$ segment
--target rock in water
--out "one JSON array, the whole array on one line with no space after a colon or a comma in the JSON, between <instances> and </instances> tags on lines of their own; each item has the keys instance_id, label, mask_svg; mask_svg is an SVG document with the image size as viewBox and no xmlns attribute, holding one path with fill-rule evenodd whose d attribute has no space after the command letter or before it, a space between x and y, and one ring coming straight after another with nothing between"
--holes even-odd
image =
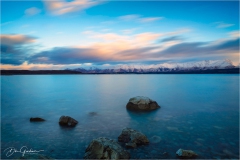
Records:
<instances>
[{"instance_id":1,"label":"rock in water","mask_svg":"<svg viewBox=\"0 0 240 160\"><path fill-rule=\"evenodd\" d=\"M150 142L153 143L159 143L161 141L161 137L157 136L154 136L150 138Z\"/></svg>"},{"instance_id":2,"label":"rock in water","mask_svg":"<svg viewBox=\"0 0 240 160\"><path fill-rule=\"evenodd\" d=\"M71 126L72 127L74 126L79 122L74 119L68 116L61 116L59 120L59 124L63 126Z\"/></svg>"},{"instance_id":3,"label":"rock in water","mask_svg":"<svg viewBox=\"0 0 240 160\"><path fill-rule=\"evenodd\" d=\"M151 98L141 96L137 96L137 97L130 98L129 101L126 106L127 109L137 111L147 111L154 110L160 108L160 107L157 103L156 101L149 99Z\"/></svg>"},{"instance_id":4,"label":"rock in water","mask_svg":"<svg viewBox=\"0 0 240 160\"><path fill-rule=\"evenodd\" d=\"M98 114L95 112L90 112L89 115L92 116L96 116Z\"/></svg>"},{"instance_id":5,"label":"rock in water","mask_svg":"<svg viewBox=\"0 0 240 160\"><path fill-rule=\"evenodd\" d=\"M143 134L140 132L130 128L125 128L121 131L123 132L119 135L118 140L119 142L123 142L126 143L126 147L131 147L133 148L137 146L138 145L145 145L149 143L149 141L147 137Z\"/></svg>"},{"instance_id":6,"label":"rock in water","mask_svg":"<svg viewBox=\"0 0 240 160\"><path fill-rule=\"evenodd\" d=\"M92 141L87 148L85 152L84 159L128 159L130 158L130 154L125 150L115 141L107 138L101 138L103 137L96 139L92 140Z\"/></svg>"},{"instance_id":7,"label":"rock in water","mask_svg":"<svg viewBox=\"0 0 240 160\"><path fill-rule=\"evenodd\" d=\"M37 122L46 121L44 119L37 117L32 118L31 116L30 121L31 122Z\"/></svg>"},{"instance_id":8,"label":"rock in water","mask_svg":"<svg viewBox=\"0 0 240 160\"><path fill-rule=\"evenodd\" d=\"M179 149L176 153L179 157L190 158L197 157L198 156L195 152L191 150L187 150Z\"/></svg>"}]
</instances>

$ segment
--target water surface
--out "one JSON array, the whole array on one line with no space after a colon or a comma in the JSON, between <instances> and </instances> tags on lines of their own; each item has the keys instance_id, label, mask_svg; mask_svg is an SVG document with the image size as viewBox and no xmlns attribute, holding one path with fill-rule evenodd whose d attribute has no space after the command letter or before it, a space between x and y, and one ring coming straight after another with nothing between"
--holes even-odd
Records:
<instances>
[{"instance_id":1,"label":"water surface","mask_svg":"<svg viewBox=\"0 0 240 160\"><path fill-rule=\"evenodd\" d=\"M123 128L128 127L138 130L145 134L150 140L149 146L141 146L136 149L128 149L133 159L139 158L143 159L158 158L167 158L172 159L177 158L175 152L180 148L193 150L200 156L197 158L239 158L239 74L223 75L218 74L210 75L193 75L161 75L163 74L137 75L132 74L130 75L29 75L1 76L1 158L16 158L22 155L15 153L9 157L4 153L5 148L12 147L18 149L24 146L37 150L43 150L42 154L59 159L82 159L86 148L93 138L106 137L117 140L117 138ZM126 111L126 105L129 99L135 96L147 96L157 101L162 108L155 111L147 113L137 113ZM67 115L72 117L79 121L78 125L74 128L65 128L58 125L58 121L61 115ZM30 123L28 118L37 116L46 119L46 122L36 123ZM152 136L157 136L162 139L158 144L152 141ZM91 115L90 112L96 112L98 115Z\"/></svg>"}]
</instances>

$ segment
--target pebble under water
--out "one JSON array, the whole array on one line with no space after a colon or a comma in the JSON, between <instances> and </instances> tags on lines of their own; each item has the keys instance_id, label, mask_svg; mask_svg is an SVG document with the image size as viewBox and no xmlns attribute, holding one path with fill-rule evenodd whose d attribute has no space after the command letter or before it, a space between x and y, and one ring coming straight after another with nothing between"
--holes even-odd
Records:
<instances>
[{"instance_id":1,"label":"pebble under water","mask_svg":"<svg viewBox=\"0 0 240 160\"><path fill-rule=\"evenodd\" d=\"M89 143L94 139L100 137L106 137L116 140L124 127L129 127L139 131L147 136L150 141L149 145L144 146L140 146L135 149L127 149L130 153L132 159L177 159L176 152L179 148L193 150L199 155L196 159L239 159L239 74L219 75L220 74L209 75L199 75L195 74L187 75L164 75L160 74L140 75L45 75L1 76L1 159L12 159L20 157L22 153L14 153L10 156L6 156L6 148L13 147L18 150L23 146L33 150L43 150L41 154L57 159L82 159ZM126 110L126 105L129 99L135 96L146 96L157 101L161 108L151 112L139 113ZM71 116L79 122L74 128L68 128L59 126L58 121L62 115ZM41 117L47 121L41 122L30 122L29 117Z\"/></svg>"}]
</instances>

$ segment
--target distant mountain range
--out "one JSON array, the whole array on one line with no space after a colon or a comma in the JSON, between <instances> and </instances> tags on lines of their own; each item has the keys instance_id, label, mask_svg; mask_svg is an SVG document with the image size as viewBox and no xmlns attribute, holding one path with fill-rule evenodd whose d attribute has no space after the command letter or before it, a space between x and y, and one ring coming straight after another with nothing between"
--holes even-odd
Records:
<instances>
[{"instance_id":1,"label":"distant mountain range","mask_svg":"<svg viewBox=\"0 0 240 160\"><path fill-rule=\"evenodd\" d=\"M76 71L83 73L157 73L178 72L188 72L203 71L212 70L231 69L235 69L240 67L238 66L234 66L230 60L207 60L203 61L196 62L176 63L165 63L161 64L143 65L119 65L102 68L92 67L86 68L66 69Z\"/></svg>"}]
</instances>

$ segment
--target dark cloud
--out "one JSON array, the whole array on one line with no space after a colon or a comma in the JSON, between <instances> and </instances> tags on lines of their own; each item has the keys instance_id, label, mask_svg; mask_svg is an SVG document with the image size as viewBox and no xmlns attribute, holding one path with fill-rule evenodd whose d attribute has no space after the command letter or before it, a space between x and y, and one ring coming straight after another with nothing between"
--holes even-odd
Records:
<instances>
[{"instance_id":1,"label":"dark cloud","mask_svg":"<svg viewBox=\"0 0 240 160\"><path fill-rule=\"evenodd\" d=\"M160 56L173 57L191 58L195 57L198 58L206 56L221 56L224 54L226 57L227 55L227 54L233 51L239 52L239 37L238 39L230 40L225 41L221 43L213 45L209 42L209 43L202 42L186 43L181 43L168 48L165 50L160 52L159 55Z\"/></svg>"},{"instance_id":2,"label":"dark cloud","mask_svg":"<svg viewBox=\"0 0 240 160\"><path fill-rule=\"evenodd\" d=\"M207 43L199 42L195 42L193 43L183 43L177 44L173 46L168 48L160 53L162 54L175 55L180 54L178 55L185 54L194 54L203 48L200 47L205 44Z\"/></svg>"},{"instance_id":3,"label":"dark cloud","mask_svg":"<svg viewBox=\"0 0 240 160\"><path fill-rule=\"evenodd\" d=\"M171 36L173 37L168 37L161 40L161 42L175 41L178 40L182 40L184 39L180 36Z\"/></svg>"},{"instance_id":4,"label":"dark cloud","mask_svg":"<svg viewBox=\"0 0 240 160\"><path fill-rule=\"evenodd\" d=\"M28 61L31 63L46 64L68 64L85 63L89 63L102 61L105 59L101 58L103 57L97 56L97 52L93 49L89 48L90 49L72 48L64 48L59 47L57 48L53 48L52 50L48 51L41 52L35 55L30 57Z\"/></svg>"},{"instance_id":5,"label":"dark cloud","mask_svg":"<svg viewBox=\"0 0 240 160\"><path fill-rule=\"evenodd\" d=\"M25 57L16 56L6 55L5 56L1 56L1 64L7 64L16 65L20 65L25 61Z\"/></svg>"},{"instance_id":6,"label":"dark cloud","mask_svg":"<svg viewBox=\"0 0 240 160\"><path fill-rule=\"evenodd\" d=\"M227 50L225 49L230 50L240 51L239 50L239 38L236 39L227 41L226 41L218 45L217 45L211 49L218 50Z\"/></svg>"},{"instance_id":7,"label":"dark cloud","mask_svg":"<svg viewBox=\"0 0 240 160\"><path fill-rule=\"evenodd\" d=\"M28 45L34 42L35 42L36 38L30 36L22 35L17 35L14 34L10 35L0 35L1 41L0 47L1 49L1 63L4 64L20 65L21 64L26 60L27 60L29 53L30 49L29 48L33 49L33 46L30 46Z\"/></svg>"},{"instance_id":8,"label":"dark cloud","mask_svg":"<svg viewBox=\"0 0 240 160\"><path fill-rule=\"evenodd\" d=\"M9 50L7 45L1 45L1 53L5 53Z\"/></svg>"},{"instance_id":9,"label":"dark cloud","mask_svg":"<svg viewBox=\"0 0 240 160\"><path fill-rule=\"evenodd\" d=\"M21 64L26 60L27 56L26 52L23 51L21 47L14 46L8 45L3 45L5 44L1 45L1 63L4 64L8 64L19 65Z\"/></svg>"}]
</instances>

